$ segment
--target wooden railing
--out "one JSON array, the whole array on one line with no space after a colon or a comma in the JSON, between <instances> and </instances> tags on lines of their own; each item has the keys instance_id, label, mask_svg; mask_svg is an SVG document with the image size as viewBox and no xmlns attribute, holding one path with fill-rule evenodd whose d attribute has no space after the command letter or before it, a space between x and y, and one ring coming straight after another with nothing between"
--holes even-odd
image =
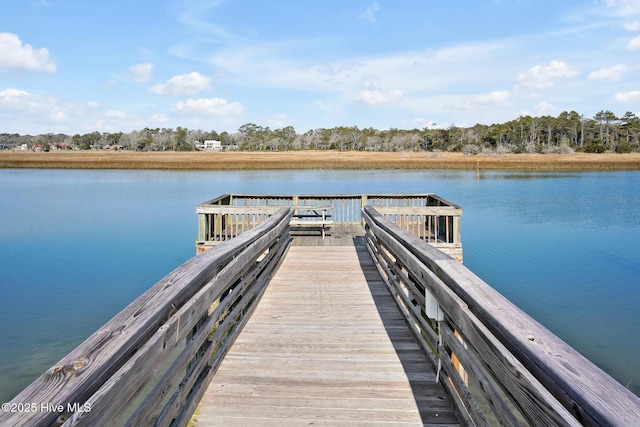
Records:
<instances>
[{"instance_id":1,"label":"wooden railing","mask_svg":"<svg viewBox=\"0 0 640 427\"><path fill-rule=\"evenodd\" d=\"M365 207L363 211L368 249L427 356L439 371L439 381L447 388L467 422L476 425L538 425L557 426L590 425L625 426L638 425L640 418L640 399L526 314L454 259L386 219L374 207Z\"/></svg>"},{"instance_id":2,"label":"wooden railing","mask_svg":"<svg viewBox=\"0 0 640 427\"><path fill-rule=\"evenodd\" d=\"M199 230L196 246L198 253L220 243L228 241L260 225L283 206L237 206L221 205L219 206L197 206Z\"/></svg>"},{"instance_id":3,"label":"wooden railing","mask_svg":"<svg viewBox=\"0 0 640 427\"><path fill-rule=\"evenodd\" d=\"M8 411L0 412L0 426L47 426L144 425L175 426L186 425L213 375L258 301L272 274L285 254L290 242L289 221L292 213L290 209L282 208L275 212L261 225L222 245L218 246L187 261L148 290L7 404Z\"/></svg>"},{"instance_id":4,"label":"wooden railing","mask_svg":"<svg viewBox=\"0 0 640 427\"><path fill-rule=\"evenodd\" d=\"M260 224L281 206L326 206L330 207L327 211L333 224L362 223L361 209L365 206L375 206L386 218L439 248L457 259L462 261L462 246L460 236L460 219L463 209L433 194L425 194L363 194L323 195L267 195L245 194L225 194L197 206L198 222L198 238L195 245L199 252L233 238Z\"/></svg>"}]
</instances>

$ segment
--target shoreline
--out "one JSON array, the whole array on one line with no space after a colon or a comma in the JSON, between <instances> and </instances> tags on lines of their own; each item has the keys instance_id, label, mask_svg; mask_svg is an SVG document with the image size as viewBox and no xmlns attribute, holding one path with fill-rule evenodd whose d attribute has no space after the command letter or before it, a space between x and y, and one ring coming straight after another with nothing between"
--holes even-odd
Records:
<instances>
[{"instance_id":1,"label":"shoreline","mask_svg":"<svg viewBox=\"0 0 640 427\"><path fill-rule=\"evenodd\" d=\"M502 154L467 156L461 153L439 152L384 152L292 151L270 152L193 152L67 151L37 152L5 151L0 153L0 169L128 169L151 170L291 170L349 170L388 170L397 169L418 170L423 169L462 170L566 171L595 171L640 170L640 153L619 154L615 153L592 154L588 153L560 154Z\"/></svg>"}]
</instances>

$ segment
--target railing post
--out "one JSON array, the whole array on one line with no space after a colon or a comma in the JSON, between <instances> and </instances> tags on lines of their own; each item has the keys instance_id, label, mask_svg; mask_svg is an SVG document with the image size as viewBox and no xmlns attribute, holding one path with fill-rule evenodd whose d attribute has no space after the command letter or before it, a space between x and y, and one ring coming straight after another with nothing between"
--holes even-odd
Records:
<instances>
[{"instance_id":1,"label":"railing post","mask_svg":"<svg viewBox=\"0 0 640 427\"><path fill-rule=\"evenodd\" d=\"M202 214L198 214L198 241L206 241L211 239L207 239L207 237L206 232L208 228L207 225L207 214L201 213Z\"/></svg>"},{"instance_id":2,"label":"railing post","mask_svg":"<svg viewBox=\"0 0 640 427\"><path fill-rule=\"evenodd\" d=\"M360 214L360 222L363 226L365 225L365 221L361 213L365 206L367 206L368 202L368 196L366 195L361 195L361 205L359 211L358 209L358 214Z\"/></svg>"}]
</instances>

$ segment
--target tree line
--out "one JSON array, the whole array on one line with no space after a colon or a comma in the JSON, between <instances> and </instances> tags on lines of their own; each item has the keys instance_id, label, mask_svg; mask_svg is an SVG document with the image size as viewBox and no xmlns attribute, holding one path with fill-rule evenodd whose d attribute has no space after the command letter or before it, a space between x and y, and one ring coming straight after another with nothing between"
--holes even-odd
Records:
<instances>
[{"instance_id":1,"label":"tree line","mask_svg":"<svg viewBox=\"0 0 640 427\"><path fill-rule=\"evenodd\" d=\"M378 130L370 127L361 129L356 126L312 129L300 134L291 126L275 129L250 123L242 125L235 133L195 130L184 128L146 128L126 133L93 132L81 135L41 134L36 136L0 133L0 144L13 149L26 144L28 149L39 149L62 148L83 150L113 148L141 151L188 151L197 150L200 143L206 140L219 140L223 150L268 151L296 150L417 151L438 151L461 152L472 155L482 153L543 153L552 152L567 153L576 151L597 153L604 152L626 153L640 151L640 118L630 111L619 117L610 111L601 110L590 119L574 111L561 113L557 116L521 116L505 123L488 125L479 124L469 127L428 128L407 130L396 129Z\"/></svg>"}]
</instances>

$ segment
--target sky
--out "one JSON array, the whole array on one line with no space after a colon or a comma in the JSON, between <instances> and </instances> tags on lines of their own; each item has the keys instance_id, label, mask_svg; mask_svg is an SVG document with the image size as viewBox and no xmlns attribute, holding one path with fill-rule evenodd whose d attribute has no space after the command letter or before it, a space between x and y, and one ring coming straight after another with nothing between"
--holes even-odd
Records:
<instances>
[{"instance_id":1,"label":"sky","mask_svg":"<svg viewBox=\"0 0 640 427\"><path fill-rule=\"evenodd\" d=\"M553 115L572 110L590 118L603 109L622 117L628 110L640 116L640 0L363 0L4 0L0 3L0 133L38 134L49 133L129 132L146 128L185 128L233 132L246 123L277 129L292 125L297 132L340 126L410 129L460 127L507 122L523 115Z\"/></svg>"}]
</instances>

